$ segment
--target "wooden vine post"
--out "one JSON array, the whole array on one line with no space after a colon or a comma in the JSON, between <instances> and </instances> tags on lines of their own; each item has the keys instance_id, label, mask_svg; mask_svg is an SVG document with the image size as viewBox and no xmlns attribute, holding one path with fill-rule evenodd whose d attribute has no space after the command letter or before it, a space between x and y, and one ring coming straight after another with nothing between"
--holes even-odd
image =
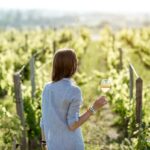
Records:
<instances>
[{"instance_id":1,"label":"wooden vine post","mask_svg":"<svg viewBox=\"0 0 150 150\"><path fill-rule=\"evenodd\" d=\"M56 50L56 41L54 39L53 44L53 54L55 54Z\"/></svg>"},{"instance_id":2,"label":"wooden vine post","mask_svg":"<svg viewBox=\"0 0 150 150\"><path fill-rule=\"evenodd\" d=\"M140 124L142 120L142 95L143 89L142 91L143 85L143 81L139 76L136 81L136 123Z\"/></svg>"},{"instance_id":3,"label":"wooden vine post","mask_svg":"<svg viewBox=\"0 0 150 150\"><path fill-rule=\"evenodd\" d=\"M22 97L21 84L20 73L16 72L18 73L16 73L13 75L14 85L15 94L16 104L16 110L19 117L20 117L21 123L23 127L22 135L21 144L21 150L26 150L26 139L25 124L24 116L23 111L24 113L23 102Z\"/></svg>"},{"instance_id":4,"label":"wooden vine post","mask_svg":"<svg viewBox=\"0 0 150 150\"><path fill-rule=\"evenodd\" d=\"M25 49L24 49L26 53L28 50L28 34L25 34Z\"/></svg>"},{"instance_id":5,"label":"wooden vine post","mask_svg":"<svg viewBox=\"0 0 150 150\"><path fill-rule=\"evenodd\" d=\"M129 65L129 86L130 92L129 90L130 94L129 92L130 100L133 98L133 88L134 88L133 84L134 86L133 81L134 81L133 72L131 65Z\"/></svg>"},{"instance_id":6,"label":"wooden vine post","mask_svg":"<svg viewBox=\"0 0 150 150\"><path fill-rule=\"evenodd\" d=\"M130 80L129 82L130 86L130 91L129 95L130 93L129 97L130 95L130 101L133 97L133 93L134 83L134 76L133 76L135 73L136 77L136 90L135 88L136 92L136 102L135 111L135 115L136 123L140 125L142 121L142 100L143 84L143 79L142 81L141 77L139 77L134 67L130 64L129 67L129 74L130 78L129 76Z\"/></svg>"},{"instance_id":7,"label":"wooden vine post","mask_svg":"<svg viewBox=\"0 0 150 150\"><path fill-rule=\"evenodd\" d=\"M52 43L53 53L54 55L56 51L56 40L54 39ZM56 28L54 26L54 31L56 34Z\"/></svg>"},{"instance_id":8,"label":"wooden vine post","mask_svg":"<svg viewBox=\"0 0 150 150\"><path fill-rule=\"evenodd\" d=\"M35 95L35 58L33 55L32 58L30 60L30 77L32 90L31 91L32 101L34 99Z\"/></svg>"}]
</instances>

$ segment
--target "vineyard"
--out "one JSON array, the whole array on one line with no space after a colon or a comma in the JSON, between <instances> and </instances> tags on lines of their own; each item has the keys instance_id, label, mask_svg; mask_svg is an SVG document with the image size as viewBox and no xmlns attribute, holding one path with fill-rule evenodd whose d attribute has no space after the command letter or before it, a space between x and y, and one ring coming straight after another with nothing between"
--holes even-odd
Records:
<instances>
[{"instance_id":1,"label":"vineyard","mask_svg":"<svg viewBox=\"0 0 150 150\"><path fill-rule=\"evenodd\" d=\"M41 94L45 83L50 81L53 56L57 49L65 47L69 47L75 49L78 59L78 72L72 77L81 88L84 102L81 108L81 113L85 111L94 100L99 96L103 94L100 88L99 84L102 79L109 78L112 80L111 90L106 95L109 104L89 119L82 127L85 144L85 150L150 150L150 117L149 113L150 103L150 33L150 27L134 28L125 28L114 32L111 28L107 26L97 31L98 39L93 39L93 33L92 29L83 27L77 28L49 29L44 29L40 28L29 30L14 29L0 30L0 119L0 150L7 150L11 149L15 150L26 147L30 150L40 150L41 131L40 127L41 107ZM140 122L137 122L136 117L136 80L139 76L143 80L142 93L142 103L141 118ZM133 74L133 92L131 90L129 65L132 64L135 74ZM17 100L16 93L19 92L19 101Z\"/></svg>"}]
</instances>

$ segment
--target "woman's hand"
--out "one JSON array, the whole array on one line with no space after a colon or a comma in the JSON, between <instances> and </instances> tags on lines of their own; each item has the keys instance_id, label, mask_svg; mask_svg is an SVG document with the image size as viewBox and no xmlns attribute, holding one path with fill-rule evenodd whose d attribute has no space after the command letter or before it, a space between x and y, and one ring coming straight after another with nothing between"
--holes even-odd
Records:
<instances>
[{"instance_id":1,"label":"woman's hand","mask_svg":"<svg viewBox=\"0 0 150 150\"><path fill-rule=\"evenodd\" d=\"M100 109L98 108L100 108L106 104L107 104L106 98L103 96L100 97L94 102L93 107L96 111Z\"/></svg>"}]
</instances>

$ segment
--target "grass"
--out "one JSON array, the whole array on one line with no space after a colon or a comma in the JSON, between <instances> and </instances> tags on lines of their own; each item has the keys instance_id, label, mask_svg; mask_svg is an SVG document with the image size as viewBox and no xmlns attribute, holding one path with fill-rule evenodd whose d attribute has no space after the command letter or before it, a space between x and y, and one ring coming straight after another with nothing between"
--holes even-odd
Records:
<instances>
[{"instance_id":1,"label":"grass","mask_svg":"<svg viewBox=\"0 0 150 150\"><path fill-rule=\"evenodd\" d=\"M86 52L86 53L83 58L81 62L81 70L85 72L90 75L94 74L93 73L93 70L97 69L98 70L104 72L102 71L106 71L106 63L105 59L106 57L106 53L100 49L98 45L98 41L92 41L89 46Z\"/></svg>"}]
</instances>

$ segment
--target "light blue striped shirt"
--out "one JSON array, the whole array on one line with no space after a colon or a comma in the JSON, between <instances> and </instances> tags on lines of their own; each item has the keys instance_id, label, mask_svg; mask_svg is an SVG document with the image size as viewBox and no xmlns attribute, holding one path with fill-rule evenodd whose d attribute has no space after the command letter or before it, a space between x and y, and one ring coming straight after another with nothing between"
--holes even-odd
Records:
<instances>
[{"instance_id":1,"label":"light blue striped shirt","mask_svg":"<svg viewBox=\"0 0 150 150\"><path fill-rule=\"evenodd\" d=\"M41 120L40 125L44 132L46 139L48 150L84 150L84 146L82 133L80 127L75 130L76 131L70 131L67 126L73 123L79 119L79 113L80 107L83 101L82 94L81 90L80 89L71 78L64 78L54 83L47 83L44 88L42 95L42 116Z\"/></svg>"}]
</instances>

